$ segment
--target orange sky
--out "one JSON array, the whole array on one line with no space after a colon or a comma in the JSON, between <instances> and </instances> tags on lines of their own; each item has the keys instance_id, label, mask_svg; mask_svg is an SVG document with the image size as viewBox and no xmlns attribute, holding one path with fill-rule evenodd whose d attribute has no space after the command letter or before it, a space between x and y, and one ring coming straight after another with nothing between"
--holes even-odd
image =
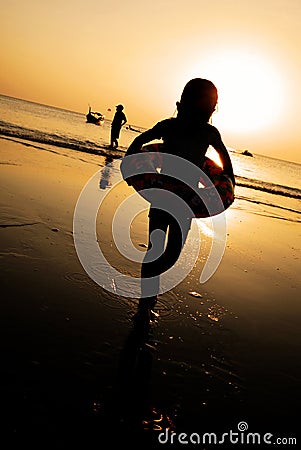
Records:
<instances>
[{"instance_id":1,"label":"orange sky","mask_svg":"<svg viewBox=\"0 0 301 450\"><path fill-rule=\"evenodd\" d=\"M191 78L196 76L210 78L219 88L219 110L213 117L213 122L220 130L227 146L240 150L244 149L282 159L301 162L301 105L300 96L301 52L301 0L205 0L105 0L11 0L1 5L0 28L1 61L0 93L85 113L89 102L94 109L103 113L110 119L117 103L124 103L129 123L147 127L173 114L184 84Z\"/></svg>"}]
</instances>

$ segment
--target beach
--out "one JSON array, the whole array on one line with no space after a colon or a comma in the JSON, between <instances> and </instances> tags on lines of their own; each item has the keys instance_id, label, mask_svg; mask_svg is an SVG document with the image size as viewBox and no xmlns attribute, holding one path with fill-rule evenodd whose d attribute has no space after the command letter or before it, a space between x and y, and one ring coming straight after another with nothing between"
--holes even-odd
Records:
<instances>
[{"instance_id":1,"label":"beach","mask_svg":"<svg viewBox=\"0 0 301 450\"><path fill-rule=\"evenodd\" d=\"M72 151L2 138L0 142L1 150L2 193L1 244L2 278L1 321L2 376L1 391L5 415L4 432L12 449L29 442L32 448L110 448L109 443L120 441L175 449L175 444L158 442L158 432L167 428L178 433L221 433L237 429L239 423L246 422L250 432L269 433L279 437L293 437L297 435L300 376L300 337L299 328L300 306L300 223L255 213L234 204L227 211L227 242L223 259L215 274L204 284L199 283L198 266L176 287L160 296L158 304L159 320L147 330L135 330L132 319L137 307L137 299L119 297L101 287L90 278L79 261L73 242L73 216L77 200L85 184L105 163L105 157L82 153L75 158ZM147 235L146 216L141 216L138 246ZM103 241L108 241L105 225L100 231Z\"/></svg>"}]
</instances>

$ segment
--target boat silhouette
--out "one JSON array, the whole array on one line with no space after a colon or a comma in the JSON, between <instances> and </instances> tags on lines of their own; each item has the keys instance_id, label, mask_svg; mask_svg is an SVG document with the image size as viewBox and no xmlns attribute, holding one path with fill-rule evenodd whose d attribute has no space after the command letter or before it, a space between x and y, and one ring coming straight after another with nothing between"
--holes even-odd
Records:
<instances>
[{"instance_id":1,"label":"boat silhouette","mask_svg":"<svg viewBox=\"0 0 301 450\"><path fill-rule=\"evenodd\" d=\"M95 112L91 110L91 106L89 106L89 111L86 115L86 121L87 123L91 123L96 125L100 125L100 124L104 119L104 115L98 112Z\"/></svg>"}]
</instances>

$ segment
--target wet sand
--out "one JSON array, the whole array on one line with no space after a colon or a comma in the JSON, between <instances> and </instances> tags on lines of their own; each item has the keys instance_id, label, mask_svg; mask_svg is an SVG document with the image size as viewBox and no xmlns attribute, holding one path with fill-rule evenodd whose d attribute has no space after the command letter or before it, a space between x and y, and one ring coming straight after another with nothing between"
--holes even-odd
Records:
<instances>
[{"instance_id":1,"label":"wet sand","mask_svg":"<svg viewBox=\"0 0 301 450\"><path fill-rule=\"evenodd\" d=\"M132 317L137 307L137 300L120 298L104 290L90 279L79 262L74 246L72 231L73 214L77 199L85 183L105 162L104 158L65 150L60 151L41 146L36 148L1 138L1 253L2 271L1 334L2 376L1 387L2 409L5 413L3 432L13 448L30 443L31 448L69 449L74 448L108 448L116 442L156 446L159 427L186 433L226 432L236 430L239 422L247 422L250 432L272 433L281 437L297 436L300 377L300 224L265 216L246 210L246 204L235 202L227 213L228 239L224 257L215 275L203 285L198 284L199 265L175 288L160 296L158 304L159 320L149 328L133 327ZM135 239L138 246L146 242L146 218L142 215ZM106 226L99 228L102 240L106 242ZM107 238L107 253L111 249ZM157 445L167 449L168 444Z\"/></svg>"}]
</instances>

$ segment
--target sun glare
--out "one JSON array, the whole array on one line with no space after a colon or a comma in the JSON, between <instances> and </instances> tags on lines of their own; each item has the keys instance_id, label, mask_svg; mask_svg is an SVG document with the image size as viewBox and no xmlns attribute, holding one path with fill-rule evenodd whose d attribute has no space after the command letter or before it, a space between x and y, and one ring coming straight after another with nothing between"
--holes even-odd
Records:
<instances>
[{"instance_id":1,"label":"sun glare","mask_svg":"<svg viewBox=\"0 0 301 450\"><path fill-rule=\"evenodd\" d=\"M219 97L218 110L214 117L214 123L219 124L231 131L241 132L248 131L254 131L271 126L278 120L283 110L284 98L284 90L282 81L278 71L264 59L252 54L240 52L225 52L209 61L207 67L208 77L214 81L219 90Z\"/></svg>"}]
</instances>

